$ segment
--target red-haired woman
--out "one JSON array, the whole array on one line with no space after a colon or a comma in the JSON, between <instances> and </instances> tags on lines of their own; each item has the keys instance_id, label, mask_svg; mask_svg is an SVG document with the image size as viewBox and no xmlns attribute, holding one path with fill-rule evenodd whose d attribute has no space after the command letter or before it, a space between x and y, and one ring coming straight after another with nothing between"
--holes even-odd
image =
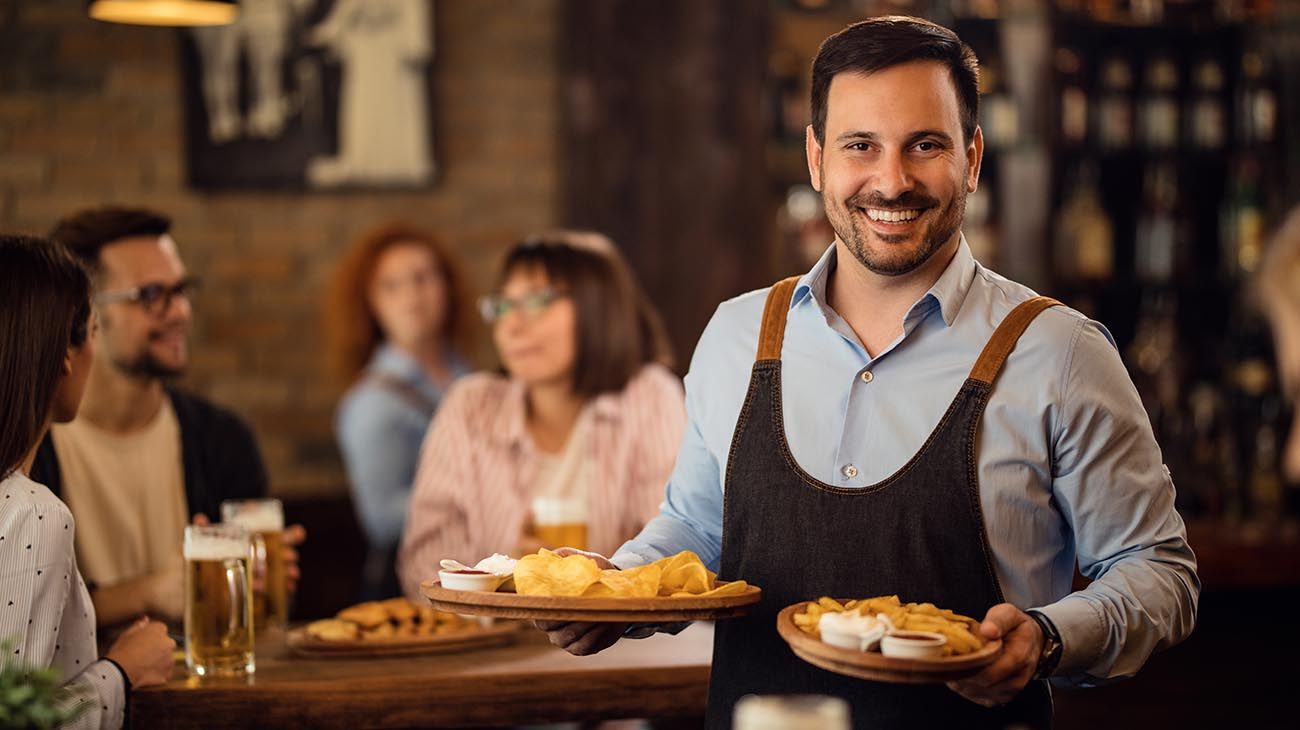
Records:
<instances>
[{"instance_id":1,"label":"red-haired woman","mask_svg":"<svg viewBox=\"0 0 1300 730\"><path fill-rule=\"evenodd\" d=\"M357 512L369 544L361 597L369 599L389 597L398 591L393 565L406 514L411 485L425 432L451 381L470 371L465 358L468 308L456 265L438 240L429 233L402 225L386 225L361 235L346 254L337 271L327 303L327 327L334 370L349 387L338 408L335 425Z\"/></svg>"}]
</instances>

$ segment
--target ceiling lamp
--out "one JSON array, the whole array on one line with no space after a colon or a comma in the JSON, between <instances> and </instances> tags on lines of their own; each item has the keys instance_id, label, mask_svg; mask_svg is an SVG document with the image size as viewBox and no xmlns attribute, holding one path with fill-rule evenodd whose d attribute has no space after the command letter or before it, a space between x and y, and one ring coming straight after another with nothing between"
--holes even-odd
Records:
<instances>
[{"instance_id":1,"label":"ceiling lamp","mask_svg":"<svg viewBox=\"0 0 1300 730\"><path fill-rule=\"evenodd\" d=\"M229 24L237 18L239 10L237 0L89 0L88 13L90 17L101 21L131 24L166 26L200 26Z\"/></svg>"}]
</instances>

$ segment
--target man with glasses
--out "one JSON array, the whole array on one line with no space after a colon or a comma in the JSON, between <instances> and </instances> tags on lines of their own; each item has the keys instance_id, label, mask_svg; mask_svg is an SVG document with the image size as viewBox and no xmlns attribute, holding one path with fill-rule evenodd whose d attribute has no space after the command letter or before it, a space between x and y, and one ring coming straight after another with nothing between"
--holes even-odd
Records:
<instances>
[{"instance_id":1,"label":"man with glasses","mask_svg":"<svg viewBox=\"0 0 1300 730\"><path fill-rule=\"evenodd\" d=\"M32 475L61 497L77 519L76 551L102 626L115 626L146 613L176 623L183 612L182 534L190 519L217 519L222 500L263 497L267 491L267 475L253 433L238 416L199 397L176 390L166 380L182 375L189 361L188 339L197 280L188 274L170 234L171 221L161 214L141 209L103 208L80 212L58 223L50 237L67 247L91 272L96 288L95 303L100 323L98 353L76 421L54 427L39 449ZM302 542L301 526L286 531L286 542L292 546ZM296 579L296 551L290 558L291 581Z\"/></svg>"}]
</instances>

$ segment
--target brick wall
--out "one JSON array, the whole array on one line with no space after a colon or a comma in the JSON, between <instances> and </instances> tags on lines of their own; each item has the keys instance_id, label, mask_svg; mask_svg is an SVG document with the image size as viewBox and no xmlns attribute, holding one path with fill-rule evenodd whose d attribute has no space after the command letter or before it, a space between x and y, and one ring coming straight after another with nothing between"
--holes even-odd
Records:
<instances>
[{"instance_id":1,"label":"brick wall","mask_svg":"<svg viewBox=\"0 0 1300 730\"><path fill-rule=\"evenodd\" d=\"M322 363L318 315L321 292L338 254L354 233L393 216L433 228L455 247L476 291L488 284L491 267L504 246L525 232L554 225L558 214L558 70L559 0L437 0L434 108L439 182L430 192L368 194L196 193L185 186L181 118L178 37L173 30L101 24L86 18L81 0L0 0L0 230L45 233L58 217L82 207L111 203L149 205L174 216L176 237L188 266L206 280L196 314L193 364L186 384L247 416L259 436L276 494L297 496L342 490L343 480L330 428L336 394Z\"/></svg>"}]
</instances>

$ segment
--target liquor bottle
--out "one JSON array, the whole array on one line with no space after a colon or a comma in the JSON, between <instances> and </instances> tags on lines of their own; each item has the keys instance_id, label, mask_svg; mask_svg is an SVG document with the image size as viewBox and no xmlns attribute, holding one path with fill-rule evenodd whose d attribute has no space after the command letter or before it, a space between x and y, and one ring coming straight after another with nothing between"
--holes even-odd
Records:
<instances>
[{"instance_id":1,"label":"liquor bottle","mask_svg":"<svg viewBox=\"0 0 1300 730\"><path fill-rule=\"evenodd\" d=\"M1135 270L1140 279L1150 284L1164 285L1172 282L1189 268L1188 253L1189 234L1182 222L1188 218L1181 214L1178 188L1173 162L1164 161L1151 164L1145 172L1143 201L1135 238Z\"/></svg>"},{"instance_id":2,"label":"liquor bottle","mask_svg":"<svg viewBox=\"0 0 1300 730\"><path fill-rule=\"evenodd\" d=\"M768 98L770 123L774 136L787 144L803 145L809 112L801 85L802 77L802 63L798 54L788 50L777 50L769 57L769 85Z\"/></svg>"},{"instance_id":3,"label":"liquor bottle","mask_svg":"<svg viewBox=\"0 0 1300 730\"><path fill-rule=\"evenodd\" d=\"M997 55L990 55L986 63L982 64L980 76L981 114L981 124L987 144L994 149L1008 148L1014 145L1019 136L1019 110L1010 95L1004 82L1000 60Z\"/></svg>"},{"instance_id":4,"label":"liquor bottle","mask_svg":"<svg viewBox=\"0 0 1300 730\"><path fill-rule=\"evenodd\" d=\"M1073 281L1106 281L1112 278L1114 267L1113 226L1101 204L1095 169L1086 163L1080 171L1076 182L1068 193L1057 220L1055 240L1058 269L1065 279Z\"/></svg>"},{"instance_id":5,"label":"liquor bottle","mask_svg":"<svg viewBox=\"0 0 1300 730\"><path fill-rule=\"evenodd\" d=\"M1179 107L1177 98L1178 76L1177 66L1170 57L1161 56L1151 60L1146 69L1143 93L1140 103L1139 124L1142 142L1148 149L1167 150L1177 147L1179 136Z\"/></svg>"},{"instance_id":6,"label":"liquor bottle","mask_svg":"<svg viewBox=\"0 0 1300 730\"><path fill-rule=\"evenodd\" d=\"M1059 137L1066 145L1077 146L1086 143L1088 131L1089 101L1084 86L1082 70L1082 62L1079 54L1074 48L1062 47L1054 52L1054 63L1060 80L1059 121Z\"/></svg>"},{"instance_id":7,"label":"liquor bottle","mask_svg":"<svg viewBox=\"0 0 1300 730\"><path fill-rule=\"evenodd\" d=\"M1129 15L1132 22L1139 25L1154 25L1163 21L1165 0L1129 0Z\"/></svg>"},{"instance_id":8,"label":"liquor bottle","mask_svg":"<svg viewBox=\"0 0 1300 730\"><path fill-rule=\"evenodd\" d=\"M1236 105L1238 137L1245 146L1265 146L1275 142L1278 119L1278 98L1272 69L1263 55L1256 51L1248 51L1242 56L1241 77Z\"/></svg>"},{"instance_id":9,"label":"liquor bottle","mask_svg":"<svg viewBox=\"0 0 1300 730\"><path fill-rule=\"evenodd\" d=\"M1224 84L1224 73L1220 63L1213 59L1205 59L1195 67L1193 84L1195 91L1191 104L1189 137L1194 147L1206 150L1221 150L1225 144L1227 121L1222 96Z\"/></svg>"},{"instance_id":10,"label":"liquor bottle","mask_svg":"<svg viewBox=\"0 0 1300 730\"><path fill-rule=\"evenodd\" d=\"M1254 454L1249 485L1252 518L1268 522L1275 521L1281 517L1285 500L1284 485L1279 469L1277 449L1277 433L1266 412L1256 433Z\"/></svg>"},{"instance_id":11,"label":"liquor bottle","mask_svg":"<svg viewBox=\"0 0 1300 730\"><path fill-rule=\"evenodd\" d=\"M1265 244L1264 207L1259 184L1259 164L1255 159L1246 158L1239 162L1222 207L1220 217L1221 261L1223 273L1231 280L1237 280L1254 272L1258 266Z\"/></svg>"},{"instance_id":12,"label":"liquor bottle","mask_svg":"<svg viewBox=\"0 0 1300 730\"><path fill-rule=\"evenodd\" d=\"M1119 57L1111 57L1102 66L1102 93L1098 106L1097 128L1101 147L1107 150L1121 150L1129 148L1133 141L1134 131L1133 106L1131 97L1133 82L1132 68L1128 61Z\"/></svg>"}]
</instances>

